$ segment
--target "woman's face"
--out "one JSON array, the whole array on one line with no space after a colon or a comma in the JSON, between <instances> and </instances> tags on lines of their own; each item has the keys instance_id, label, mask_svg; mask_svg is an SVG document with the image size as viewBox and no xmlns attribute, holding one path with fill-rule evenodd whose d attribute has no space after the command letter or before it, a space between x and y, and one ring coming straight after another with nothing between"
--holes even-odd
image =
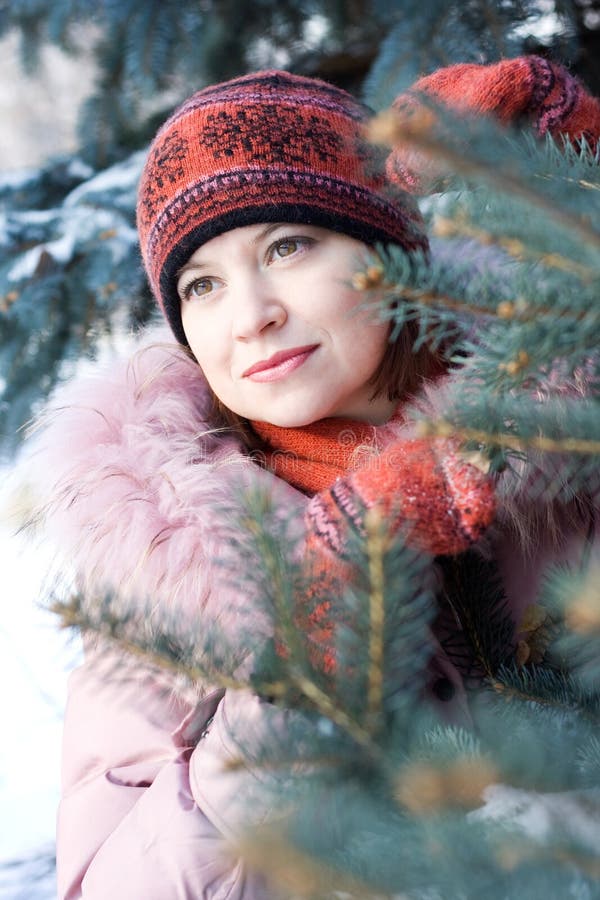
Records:
<instances>
[{"instance_id":1,"label":"woman's face","mask_svg":"<svg viewBox=\"0 0 600 900\"><path fill-rule=\"evenodd\" d=\"M199 247L176 277L186 338L214 393L228 408L247 419L296 428L326 417L342 416L379 423L389 419L395 404L384 395L370 400L373 389L369 382L384 354L388 337L388 324L375 321L373 314L359 308L365 297L351 285L352 274L364 268L367 257L366 245L348 237L316 226L277 224L245 226L222 234Z\"/></svg>"}]
</instances>

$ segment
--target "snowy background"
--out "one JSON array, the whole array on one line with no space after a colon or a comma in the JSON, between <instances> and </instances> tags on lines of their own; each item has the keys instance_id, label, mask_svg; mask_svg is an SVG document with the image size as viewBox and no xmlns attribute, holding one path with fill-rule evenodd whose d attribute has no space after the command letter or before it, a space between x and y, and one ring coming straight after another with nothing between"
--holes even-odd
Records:
<instances>
[{"instance_id":1,"label":"snowy background","mask_svg":"<svg viewBox=\"0 0 600 900\"><path fill-rule=\"evenodd\" d=\"M54 886L54 833L59 784L59 753L67 674L78 658L78 644L58 630L54 617L40 607L49 558L47 552L14 535L16 521L10 517L7 485L10 473L0 469L0 558L2 610L0 621L0 682L2 686L2 739L0 743L0 899L5 900L50 900L56 896ZM34 76L25 76L20 68L18 40L14 34L0 41L0 115L3 125L0 146L0 173L38 165L48 157L75 148L75 113L80 102L90 91L94 75L90 66L67 57L54 48L46 48L41 54L41 66Z\"/></svg>"},{"instance_id":2,"label":"snowy background","mask_svg":"<svg viewBox=\"0 0 600 900\"><path fill-rule=\"evenodd\" d=\"M54 830L59 787L59 752L67 673L79 656L77 642L57 630L55 617L40 606L44 573L50 561L40 548L35 548L13 535L8 525L0 530L0 562L2 570L3 613L0 628L0 678L3 693L0 755L0 897L6 900L48 900L54 896Z\"/></svg>"}]
</instances>

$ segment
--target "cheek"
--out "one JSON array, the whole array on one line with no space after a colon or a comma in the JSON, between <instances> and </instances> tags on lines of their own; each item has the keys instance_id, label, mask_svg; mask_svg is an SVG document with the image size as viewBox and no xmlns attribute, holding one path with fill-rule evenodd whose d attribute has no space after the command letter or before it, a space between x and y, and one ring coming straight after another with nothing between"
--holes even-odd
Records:
<instances>
[{"instance_id":1,"label":"cheek","mask_svg":"<svg viewBox=\"0 0 600 900\"><path fill-rule=\"evenodd\" d=\"M229 371L225 364L217 358L213 352L207 349L203 352L201 351L195 352L196 359L212 389L217 393L225 388L229 381Z\"/></svg>"},{"instance_id":2,"label":"cheek","mask_svg":"<svg viewBox=\"0 0 600 900\"><path fill-rule=\"evenodd\" d=\"M182 318L185 335L189 345L198 363L208 377L209 371L217 371L219 367L220 350L224 345L222 339L215 330L215 325L209 321L200 321L192 315Z\"/></svg>"},{"instance_id":3,"label":"cheek","mask_svg":"<svg viewBox=\"0 0 600 900\"><path fill-rule=\"evenodd\" d=\"M219 345L214 342L209 343L205 340L191 340L187 335L190 348L203 374L212 390L220 399L224 400L223 393L227 390L228 384L228 380L227 376L228 370L224 362L220 360L214 349Z\"/></svg>"},{"instance_id":4,"label":"cheek","mask_svg":"<svg viewBox=\"0 0 600 900\"><path fill-rule=\"evenodd\" d=\"M390 331L389 323L378 321L373 310L368 309L362 310L357 308L362 301L357 302L355 293L352 298L352 304L340 310L338 322L338 335L344 352L348 354L348 360L353 365L360 364L362 369L367 368L376 369L384 355L387 347Z\"/></svg>"}]
</instances>

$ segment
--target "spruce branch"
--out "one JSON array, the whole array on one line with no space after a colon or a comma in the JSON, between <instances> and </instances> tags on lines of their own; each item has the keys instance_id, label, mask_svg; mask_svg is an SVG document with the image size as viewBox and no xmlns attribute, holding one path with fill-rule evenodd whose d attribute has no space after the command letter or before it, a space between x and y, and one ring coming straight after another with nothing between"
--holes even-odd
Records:
<instances>
[{"instance_id":1,"label":"spruce branch","mask_svg":"<svg viewBox=\"0 0 600 900\"><path fill-rule=\"evenodd\" d=\"M482 796L486 788L500 780L500 773L488 757L481 755L459 757L439 763L419 760L408 763L398 773L394 787L394 797L399 805L419 817L445 813L450 808L474 809L482 805Z\"/></svg>"},{"instance_id":2,"label":"spruce branch","mask_svg":"<svg viewBox=\"0 0 600 900\"><path fill-rule=\"evenodd\" d=\"M257 554L267 572L267 582L270 586L268 596L273 604L274 621L286 653L305 669L307 663L305 649L297 629L294 617L294 598L290 588L293 583L279 544L264 526L264 521L270 510L268 498L262 492L239 499L245 504L246 512L240 522L242 534L247 533L253 543L252 551Z\"/></svg>"},{"instance_id":3,"label":"spruce branch","mask_svg":"<svg viewBox=\"0 0 600 900\"><path fill-rule=\"evenodd\" d=\"M593 881L597 883L600 879L600 859L591 852L585 854L581 848L577 849L557 846L543 847L536 843L526 842L505 841L496 848L495 854L502 869L509 871L516 870L525 864L556 865L571 871L575 870L583 873Z\"/></svg>"},{"instance_id":4,"label":"spruce branch","mask_svg":"<svg viewBox=\"0 0 600 900\"><path fill-rule=\"evenodd\" d=\"M441 643L446 653L462 675L467 686L480 686L483 679L493 679L496 673L512 656L514 648L514 626L507 606L506 597L498 571L494 564L481 558L470 550L456 557L440 558L438 563L443 573L444 590L440 600L441 610L446 604L451 614L451 620L460 627L447 626L440 635ZM444 631L448 632L447 636L442 636Z\"/></svg>"},{"instance_id":5,"label":"spruce branch","mask_svg":"<svg viewBox=\"0 0 600 900\"><path fill-rule=\"evenodd\" d=\"M547 307L531 306L522 298L499 301L495 307L479 305L469 300L461 300L441 292L412 287L402 283L396 283L385 296L386 308L391 309L394 301L400 299L405 302L409 301L420 307L442 308L446 311L473 316L495 317L499 320L509 320L523 322L538 320L541 315L546 315L556 321L557 317L556 310ZM590 314L589 312L560 310L559 318L571 318L578 322ZM395 315L392 308L391 316Z\"/></svg>"},{"instance_id":6,"label":"spruce branch","mask_svg":"<svg viewBox=\"0 0 600 900\"><path fill-rule=\"evenodd\" d=\"M598 312L593 308L577 309L556 305L541 304L537 298L529 299L517 292L514 297L490 294L482 301L482 294L463 298L430 286L431 279L425 273L416 279L414 273L402 270L402 265L382 247L377 253L378 265L371 265L363 272L356 273L352 281L356 289L370 293L373 298L366 301L365 308L374 307L381 319L396 322L420 321L429 313L428 340L432 338L431 325L445 322L456 329L460 319L481 319L486 323L492 320L508 324L539 324L544 317L553 325L560 322L572 325L583 321L588 325L598 319ZM534 260L566 272L570 269L581 281L591 285L598 277L591 269L554 254L541 254L536 252L530 254ZM485 234L474 228L465 230L459 227L451 233L455 236L459 233L466 237L478 237L484 245L488 242ZM520 241L506 240L523 250L522 259L527 255L526 249ZM497 240L491 234L490 241ZM496 243L503 244L501 238Z\"/></svg>"},{"instance_id":7,"label":"spruce branch","mask_svg":"<svg viewBox=\"0 0 600 900\"><path fill-rule=\"evenodd\" d=\"M284 891L286 896L311 900L331 900L334 896L348 900L403 900L404 896L396 891L390 892L373 888L367 881L332 861L328 862L315 853L303 848L294 833L286 833L285 824L283 831L266 826L249 831L239 845L239 850L248 863L259 870L268 872L270 879Z\"/></svg>"},{"instance_id":8,"label":"spruce branch","mask_svg":"<svg viewBox=\"0 0 600 900\"><path fill-rule=\"evenodd\" d=\"M414 148L444 163L449 171L469 179L479 179L493 186L499 193L519 198L563 228L568 228L594 249L600 250L600 233L585 219L559 206L549 198L532 188L526 181L500 165L492 165L469 151L468 143L462 142L460 147L452 145L448 138L437 134L434 128L435 118L430 111L412 120L394 110L387 110L372 118L367 134L373 143L391 146L398 144Z\"/></svg>"},{"instance_id":9,"label":"spruce branch","mask_svg":"<svg viewBox=\"0 0 600 900\"><path fill-rule=\"evenodd\" d=\"M64 628L72 629L101 638L125 654L139 659L145 664L176 676L185 678L190 684L209 683L217 687L238 691L248 690L250 683L233 677L215 665L198 663L194 647L183 646L178 635L162 630L159 640L146 634L140 625L144 618L127 611L117 614L106 599L95 604L93 600L74 593L67 601L56 600L49 605L50 611L58 615ZM366 752L372 762L382 762L382 750L373 742L371 734L329 697L327 693L291 662L286 668L287 680L267 681L254 678L251 689L262 696L283 700L289 693L291 683L310 703L311 708L335 724ZM195 655L193 661L189 661L190 651ZM96 606L95 613L89 611ZM128 635L133 628L134 635Z\"/></svg>"},{"instance_id":10,"label":"spruce branch","mask_svg":"<svg viewBox=\"0 0 600 900\"><path fill-rule=\"evenodd\" d=\"M488 317L495 314L500 318L506 318L503 314L488 307L475 304L468 300L464 301L436 291L412 287L399 283L393 286L387 297L390 309L394 300L399 299L412 302L421 307L442 308L453 313L466 313L470 315L480 315Z\"/></svg>"},{"instance_id":11,"label":"spruce branch","mask_svg":"<svg viewBox=\"0 0 600 900\"><path fill-rule=\"evenodd\" d=\"M367 705L367 719L369 730L374 731L381 718L383 707L383 687L385 608L385 595L384 556L387 544L384 521L378 510L372 509L365 516L366 546L369 580L369 651Z\"/></svg>"},{"instance_id":12,"label":"spruce branch","mask_svg":"<svg viewBox=\"0 0 600 900\"><path fill-rule=\"evenodd\" d=\"M576 710L583 720L596 727L600 722L600 698L597 693L590 692L575 677L553 671L541 665L532 665L526 667L502 666L486 684L494 693L505 701L516 700L527 705L534 703L546 709L562 712L572 712Z\"/></svg>"},{"instance_id":13,"label":"spruce branch","mask_svg":"<svg viewBox=\"0 0 600 900\"><path fill-rule=\"evenodd\" d=\"M508 253L512 257L519 260L532 259L547 266L572 274L584 281L594 281L598 276L598 272L558 253L544 253L530 248L521 240L498 235L469 223L463 209L460 215L452 219L438 214L434 217L433 232L436 236L446 238L460 236L474 239L486 246L498 246ZM536 314L541 311L536 308Z\"/></svg>"},{"instance_id":14,"label":"spruce branch","mask_svg":"<svg viewBox=\"0 0 600 900\"><path fill-rule=\"evenodd\" d=\"M380 748L373 742L371 734L366 730L338 705L333 702L326 692L311 679L301 673L295 672L291 669L290 674L293 683L311 703L317 711L330 720L343 731L375 760L381 760L382 756Z\"/></svg>"},{"instance_id":15,"label":"spruce branch","mask_svg":"<svg viewBox=\"0 0 600 900\"><path fill-rule=\"evenodd\" d=\"M517 451L538 450L549 453L575 453L579 455L595 455L600 454L600 441L566 437L562 438L553 438L542 435L536 435L528 437L498 432L488 432L483 429L456 426L443 418L436 421L428 421L422 420L417 423L416 430L419 437L455 437L465 443L472 442Z\"/></svg>"},{"instance_id":16,"label":"spruce branch","mask_svg":"<svg viewBox=\"0 0 600 900\"><path fill-rule=\"evenodd\" d=\"M63 628L71 629L102 638L126 654L136 657L148 665L153 666L174 675L183 677L191 683L209 682L219 687L235 690L248 690L248 683L234 678L210 665L201 665L196 661L190 662L185 659L186 648L179 647L177 636L166 635L166 640L158 642L150 637L145 636L141 628L136 629L135 637L129 637L126 632L136 621L129 613L119 615L107 607L106 602L99 602L97 615L88 612L88 608L93 607L93 600L74 593L67 601L56 600L49 604L49 610L59 616ZM278 697L285 693L286 687L282 682L265 682L256 688L268 695Z\"/></svg>"}]
</instances>

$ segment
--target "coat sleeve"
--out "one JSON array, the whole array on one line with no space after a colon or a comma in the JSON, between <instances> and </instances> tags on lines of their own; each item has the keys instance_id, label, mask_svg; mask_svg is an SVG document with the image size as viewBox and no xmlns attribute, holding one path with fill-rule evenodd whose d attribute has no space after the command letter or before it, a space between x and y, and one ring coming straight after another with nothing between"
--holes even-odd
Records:
<instances>
[{"instance_id":1,"label":"coat sleeve","mask_svg":"<svg viewBox=\"0 0 600 900\"><path fill-rule=\"evenodd\" d=\"M259 875L249 871L215 823L196 802L190 788L189 761L193 740L217 711L224 691L213 691L196 705L183 699L164 678L103 650L92 652L81 667L71 675L64 733L62 798L59 809L57 843L58 893L59 900L103 900L107 897L125 900L198 900L255 900L272 897Z\"/></svg>"}]
</instances>

